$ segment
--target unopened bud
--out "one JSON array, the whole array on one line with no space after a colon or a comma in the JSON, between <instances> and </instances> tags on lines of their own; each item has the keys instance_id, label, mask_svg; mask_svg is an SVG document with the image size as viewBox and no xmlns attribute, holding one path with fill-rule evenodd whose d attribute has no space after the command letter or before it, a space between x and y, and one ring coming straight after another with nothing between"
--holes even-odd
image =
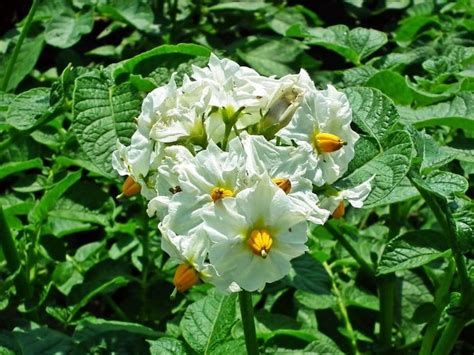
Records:
<instances>
[{"instance_id":1,"label":"unopened bud","mask_svg":"<svg viewBox=\"0 0 474 355\"><path fill-rule=\"evenodd\" d=\"M199 276L198 272L194 268L194 267L187 263L179 265L176 271L173 279L173 283L177 291L182 292L186 291L199 282Z\"/></svg>"},{"instance_id":2,"label":"unopened bud","mask_svg":"<svg viewBox=\"0 0 474 355\"><path fill-rule=\"evenodd\" d=\"M334 152L338 150L347 144L340 138L336 135L329 133L316 133L314 136L314 144L316 148L319 152L329 153Z\"/></svg>"},{"instance_id":3,"label":"unopened bud","mask_svg":"<svg viewBox=\"0 0 474 355\"><path fill-rule=\"evenodd\" d=\"M333 210L332 216L333 218L338 219L343 217L345 213L345 205L343 201L342 200L334 211Z\"/></svg>"},{"instance_id":4,"label":"unopened bud","mask_svg":"<svg viewBox=\"0 0 474 355\"><path fill-rule=\"evenodd\" d=\"M124 183L122 187L122 193L117 197L119 198L126 197L130 197L136 195L140 193L141 187L131 176L128 176Z\"/></svg>"}]
</instances>

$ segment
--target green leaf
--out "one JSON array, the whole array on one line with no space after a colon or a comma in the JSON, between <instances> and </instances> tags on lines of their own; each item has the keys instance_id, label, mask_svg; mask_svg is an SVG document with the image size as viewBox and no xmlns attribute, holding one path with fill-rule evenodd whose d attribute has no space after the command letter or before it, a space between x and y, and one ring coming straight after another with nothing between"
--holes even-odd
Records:
<instances>
[{"instance_id":1,"label":"green leaf","mask_svg":"<svg viewBox=\"0 0 474 355\"><path fill-rule=\"evenodd\" d=\"M365 85L371 87L378 89L393 100L397 104L406 105L410 105L413 100L413 96L410 89L407 85L404 78L399 73L389 70L383 70L378 72L368 79Z\"/></svg>"},{"instance_id":2,"label":"green leaf","mask_svg":"<svg viewBox=\"0 0 474 355\"><path fill-rule=\"evenodd\" d=\"M445 237L438 232L431 230L420 230L418 231L410 231L394 239L387 244L377 269L377 274L385 274L393 272L406 270L418 267L426 264L444 255L448 247L445 242Z\"/></svg>"},{"instance_id":3,"label":"green leaf","mask_svg":"<svg viewBox=\"0 0 474 355\"><path fill-rule=\"evenodd\" d=\"M304 47L297 41L287 38L283 38L279 40L259 39L250 41L237 49L237 55L262 75L266 75L268 76L275 75L280 77L294 72L290 65L303 51Z\"/></svg>"},{"instance_id":4,"label":"green leaf","mask_svg":"<svg viewBox=\"0 0 474 355\"><path fill-rule=\"evenodd\" d=\"M150 345L150 355L186 355L186 351L183 345L179 340L172 338L167 337L163 337L157 340L147 340Z\"/></svg>"},{"instance_id":5,"label":"green leaf","mask_svg":"<svg viewBox=\"0 0 474 355\"><path fill-rule=\"evenodd\" d=\"M113 172L111 161L112 152L116 149L117 138L124 144L129 144L132 135L136 128L133 119L140 112L141 98L137 91L128 83L124 83L118 86L108 84L97 72L93 74L87 74L76 79L76 84L73 96L73 111L74 119L72 128L82 148L90 160L106 175L112 176Z\"/></svg>"},{"instance_id":6,"label":"green leaf","mask_svg":"<svg viewBox=\"0 0 474 355\"><path fill-rule=\"evenodd\" d=\"M55 16L47 23L45 31L45 39L47 43L53 46L61 48L67 48L72 46L78 42L83 35L91 32L94 24L93 15L93 11L88 11L84 13L74 13L71 9L65 8L64 10Z\"/></svg>"},{"instance_id":7,"label":"green leaf","mask_svg":"<svg viewBox=\"0 0 474 355\"><path fill-rule=\"evenodd\" d=\"M151 72L161 67L177 69L178 64L186 62L193 58L199 57L208 58L211 52L211 50L203 46L192 44L181 43L176 45L163 45L142 53L136 56L118 63L114 68L112 75L117 82L124 82L133 74L138 75L141 77L149 76ZM169 80L169 76L167 72L167 80Z\"/></svg>"},{"instance_id":8,"label":"green leaf","mask_svg":"<svg viewBox=\"0 0 474 355\"><path fill-rule=\"evenodd\" d=\"M462 161L469 162L474 162L474 138L465 138L463 139L456 139L448 146L442 147L442 151L450 155L455 159Z\"/></svg>"},{"instance_id":9,"label":"green leaf","mask_svg":"<svg viewBox=\"0 0 474 355\"><path fill-rule=\"evenodd\" d=\"M324 28L314 28L302 29L298 24L287 30L287 36L305 37L307 44L321 46L337 53L349 60L355 64L360 64L361 60L369 56L387 43L387 37L385 33L375 30L358 27L350 30L346 25L337 25Z\"/></svg>"},{"instance_id":10,"label":"green leaf","mask_svg":"<svg viewBox=\"0 0 474 355\"><path fill-rule=\"evenodd\" d=\"M437 16L427 16L422 15L416 16L409 17L401 21L400 26L395 33L395 39L398 44L402 47L406 47L414 40L416 35L422 28L428 24L433 23L438 23Z\"/></svg>"},{"instance_id":11,"label":"green leaf","mask_svg":"<svg viewBox=\"0 0 474 355\"><path fill-rule=\"evenodd\" d=\"M85 295L73 308L69 317L69 321L71 321L79 310L85 306L95 297L100 294L106 294L112 292L121 287L129 283L130 281L129 279L123 276L117 276L103 283L99 287L95 288Z\"/></svg>"},{"instance_id":12,"label":"green leaf","mask_svg":"<svg viewBox=\"0 0 474 355\"><path fill-rule=\"evenodd\" d=\"M412 136L414 140L416 151L417 149L418 156L422 159L420 169L423 173L434 169L442 166L453 160L454 158L453 154L450 154L448 150L444 147L440 147L436 141L429 135L423 132L419 132L415 130L413 130Z\"/></svg>"},{"instance_id":13,"label":"green leaf","mask_svg":"<svg viewBox=\"0 0 474 355\"><path fill-rule=\"evenodd\" d=\"M13 70L6 89L7 92L11 91L16 88L21 81L33 70L42 51L44 43L43 33L35 37L29 37L25 38L15 62ZM0 83L3 83L6 69L12 54L13 50L9 48L8 54L0 56Z\"/></svg>"},{"instance_id":14,"label":"green leaf","mask_svg":"<svg viewBox=\"0 0 474 355\"><path fill-rule=\"evenodd\" d=\"M326 309L331 308L336 305L336 301L335 297L331 294L316 294L300 290L296 290L294 297L301 304L310 309L318 310L321 309Z\"/></svg>"},{"instance_id":15,"label":"green leaf","mask_svg":"<svg viewBox=\"0 0 474 355\"><path fill-rule=\"evenodd\" d=\"M320 295L327 295L331 294L331 284L329 276L321 263L308 254L304 254L299 257L292 260L291 263L291 268L287 278L289 284L296 289Z\"/></svg>"},{"instance_id":16,"label":"green leaf","mask_svg":"<svg viewBox=\"0 0 474 355\"><path fill-rule=\"evenodd\" d=\"M239 1L237 2L229 1L209 7L208 10L211 11L233 10L253 12L269 6L270 5L262 1L251 1L253 2L245 1Z\"/></svg>"},{"instance_id":17,"label":"green leaf","mask_svg":"<svg viewBox=\"0 0 474 355\"><path fill-rule=\"evenodd\" d=\"M228 340L218 343L213 347L212 351L212 355L217 355L240 354L245 354L247 353L245 339L231 339L233 340Z\"/></svg>"},{"instance_id":18,"label":"green leaf","mask_svg":"<svg viewBox=\"0 0 474 355\"><path fill-rule=\"evenodd\" d=\"M371 65L365 65L344 70L343 75L343 80L346 86L353 86L364 85L368 79L379 71Z\"/></svg>"},{"instance_id":19,"label":"green leaf","mask_svg":"<svg viewBox=\"0 0 474 355\"><path fill-rule=\"evenodd\" d=\"M303 351L304 354L330 354L335 355L344 354L339 348L335 342L329 337L325 335L321 332L316 332L316 339L306 346Z\"/></svg>"},{"instance_id":20,"label":"green leaf","mask_svg":"<svg viewBox=\"0 0 474 355\"><path fill-rule=\"evenodd\" d=\"M153 12L149 3L142 1L114 0L110 0L105 4L99 4L97 8L102 14L115 20L126 22L136 28L145 32L152 33L156 33L158 28L157 26L153 24L154 16Z\"/></svg>"},{"instance_id":21,"label":"green leaf","mask_svg":"<svg viewBox=\"0 0 474 355\"><path fill-rule=\"evenodd\" d=\"M408 124L412 124L418 128L429 126L443 125L455 128L461 128L470 131L474 131L474 93L462 92L455 96L453 100L413 110L408 108L400 108L399 110L402 120Z\"/></svg>"},{"instance_id":22,"label":"green leaf","mask_svg":"<svg viewBox=\"0 0 474 355\"><path fill-rule=\"evenodd\" d=\"M47 354L64 354L71 353L76 346L70 337L57 331L44 327L40 327L31 323L31 326L16 327L13 331L13 335L20 348L22 354L30 354L34 355Z\"/></svg>"},{"instance_id":23,"label":"green leaf","mask_svg":"<svg viewBox=\"0 0 474 355\"><path fill-rule=\"evenodd\" d=\"M208 296L190 305L186 310L180 324L183 336L187 343L196 351L203 354L209 354L213 346L222 341L230 337L230 331L235 322L236 312L236 295L225 296L221 295L216 292L211 292Z\"/></svg>"},{"instance_id":24,"label":"green leaf","mask_svg":"<svg viewBox=\"0 0 474 355\"><path fill-rule=\"evenodd\" d=\"M34 126L37 122L37 118L47 112L49 107L49 102L50 90L47 88L42 88L34 88L27 91L23 92L15 97L9 107L6 118L7 123L19 130L25 130Z\"/></svg>"},{"instance_id":25,"label":"green leaf","mask_svg":"<svg viewBox=\"0 0 474 355\"><path fill-rule=\"evenodd\" d=\"M346 306L353 306L372 310L377 311L379 310L379 301L378 297L365 291L364 291L352 284L344 286L342 294Z\"/></svg>"},{"instance_id":26,"label":"green leaf","mask_svg":"<svg viewBox=\"0 0 474 355\"><path fill-rule=\"evenodd\" d=\"M110 196L103 191L98 185L87 182L81 182L76 184L73 190L68 191L55 205L48 213L48 216L62 219L99 224L105 226L108 224L108 217L104 214L101 213Z\"/></svg>"},{"instance_id":27,"label":"green leaf","mask_svg":"<svg viewBox=\"0 0 474 355\"><path fill-rule=\"evenodd\" d=\"M366 161L360 162L358 166L350 166L351 170L348 175L338 183L342 188L352 186L356 186L373 177L371 192L364 203L364 208L369 208L376 204L385 197L400 183L407 173L410 167L413 145L409 134L404 131L395 131L390 133L381 141L382 151L378 152L371 150L359 150L360 145L356 144L356 154L366 157Z\"/></svg>"},{"instance_id":28,"label":"green leaf","mask_svg":"<svg viewBox=\"0 0 474 355\"><path fill-rule=\"evenodd\" d=\"M81 320L77 326L74 333L73 339L77 341L82 342L90 338L95 337L100 334L108 332L114 332L123 331L128 333L135 334L145 337L152 338L156 338L158 334L152 329L143 325L134 323L93 318L86 318L85 320Z\"/></svg>"},{"instance_id":29,"label":"green leaf","mask_svg":"<svg viewBox=\"0 0 474 355\"><path fill-rule=\"evenodd\" d=\"M28 216L30 223L36 224L40 223L46 219L48 213L55 205L61 196L72 186L81 178L82 171L80 171L70 173L63 179L57 183L49 190L48 190L38 202Z\"/></svg>"},{"instance_id":30,"label":"green leaf","mask_svg":"<svg viewBox=\"0 0 474 355\"><path fill-rule=\"evenodd\" d=\"M377 89L361 87L354 87L344 90L351 105L353 113L353 122L364 132L375 138L380 144L380 140L384 138L391 128L397 123L399 116L393 102Z\"/></svg>"},{"instance_id":31,"label":"green leaf","mask_svg":"<svg viewBox=\"0 0 474 355\"><path fill-rule=\"evenodd\" d=\"M34 169L41 169L43 165L42 161L39 157L34 159L25 161L13 162L7 163L0 165L0 179L2 179L13 174L27 170Z\"/></svg>"}]
</instances>

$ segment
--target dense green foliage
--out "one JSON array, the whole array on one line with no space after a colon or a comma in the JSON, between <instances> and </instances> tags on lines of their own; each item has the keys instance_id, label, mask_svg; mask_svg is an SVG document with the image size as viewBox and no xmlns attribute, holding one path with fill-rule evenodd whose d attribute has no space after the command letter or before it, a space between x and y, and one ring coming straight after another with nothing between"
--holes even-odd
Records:
<instances>
[{"instance_id":1,"label":"dense green foliage","mask_svg":"<svg viewBox=\"0 0 474 355\"><path fill-rule=\"evenodd\" d=\"M112 169L110 157L118 139L128 145L145 94L168 81L175 70L180 78L193 65L204 66L211 51L255 68L260 74L282 76L305 67L319 88L331 83L345 91L352 105L355 129L361 134L354 159L340 185L361 182L375 174L373 189L362 210L347 209L344 219L329 221L325 227L314 227L310 236L310 253L294 260L291 275L254 295L257 335L262 352L297 350L307 353L409 352L440 353L454 345L454 351L473 353L474 344L468 334L473 331L474 209L470 198L474 166L474 5L468 0L377 0L313 1L304 6L291 1L220 2L216 0L127 1L123 0L35 0L29 16L28 9L12 9L23 20L11 25L0 41L0 344L0 354L99 353L205 354L246 353L236 295L223 296L204 283L170 300L175 264L161 250L157 221L148 219L142 197L117 200L122 182Z\"/></svg>"}]
</instances>

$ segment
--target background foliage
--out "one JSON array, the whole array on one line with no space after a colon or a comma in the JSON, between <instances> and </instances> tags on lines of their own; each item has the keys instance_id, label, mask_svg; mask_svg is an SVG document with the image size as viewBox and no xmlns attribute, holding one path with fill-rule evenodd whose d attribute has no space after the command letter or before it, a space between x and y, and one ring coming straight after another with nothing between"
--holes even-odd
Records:
<instances>
[{"instance_id":1,"label":"background foliage","mask_svg":"<svg viewBox=\"0 0 474 355\"><path fill-rule=\"evenodd\" d=\"M353 106L355 127L362 136L356 145L357 155L340 184L362 181L375 173L374 188L363 210L348 209L345 218L311 230L310 253L294 260L291 275L254 296L257 314L257 335L263 352L348 353L397 351L429 353L446 324L456 318L465 327L455 347L456 352L472 353L473 277L473 242L474 214L470 177L474 172L474 7L469 0L373 0L318 1L301 4L295 1L266 1L230 2L207 0L130 1L120 0L36 0L28 20L29 4L8 7L2 3L2 37L0 41L0 172L1 187L0 310L0 353L109 353L198 354L244 353L245 346L235 296L223 296L202 284L170 301L175 263L161 252L157 222L146 217L144 200L139 197L117 201L121 181L112 171L110 157L118 137L126 145L135 128L133 119L139 112L142 98L155 87L166 83L174 70L182 77L192 64L204 66L211 51L252 67L262 74L281 76L305 68L319 87L332 83L346 92Z\"/></svg>"}]
</instances>

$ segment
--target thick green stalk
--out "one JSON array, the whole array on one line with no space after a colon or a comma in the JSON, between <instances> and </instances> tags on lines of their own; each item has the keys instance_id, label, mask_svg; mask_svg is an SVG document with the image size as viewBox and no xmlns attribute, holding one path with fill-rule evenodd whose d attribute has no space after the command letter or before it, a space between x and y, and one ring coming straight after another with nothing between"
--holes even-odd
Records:
<instances>
[{"instance_id":1,"label":"thick green stalk","mask_svg":"<svg viewBox=\"0 0 474 355\"><path fill-rule=\"evenodd\" d=\"M254 318L254 312L252 300L251 293L242 290L239 294L239 299L241 315L247 350L248 355L255 355L259 354L258 345L256 334Z\"/></svg>"},{"instance_id":2,"label":"thick green stalk","mask_svg":"<svg viewBox=\"0 0 474 355\"><path fill-rule=\"evenodd\" d=\"M374 276L374 272L372 268L365 260L355 249L350 243L343 235L343 234L329 223L324 226L337 240L347 251L358 263L363 271L368 275Z\"/></svg>"},{"instance_id":3,"label":"thick green stalk","mask_svg":"<svg viewBox=\"0 0 474 355\"><path fill-rule=\"evenodd\" d=\"M3 210L2 206L0 206L0 245L3 250L3 253L9 269L11 273L17 272L21 265L21 264L13 237L7 223ZM15 285L19 296L27 298L31 296L31 292L27 278L26 274L22 269L15 279Z\"/></svg>"},{"instance_id":4,"label":"thick green stalk","mask_svg":"<svg viewBox=\"0 0 474 355\"><path fill-rule=\"evenodd\" d=\"M377 278L377 281L379 293L380 308L379 312L380 320L380 328L379 343L381 351L388 351L391 347L392 329L394 321L395 299L395 274L388 274Z\"/></svg>"},{"instance_id":5,"label":"thick green stalk","mask_svg":"<svg viewBox=\"0 0 474 355\"><path fill-rule=\"evenodd\" d=\"M469 318L464 318L452 317L443 332L441 337L436 346L435 350L433 351L433 355L441 355L450 354L452 349L454 346L458 338L466 323Z\"/></svg>"},{"instance_id":6,"label":"thick green stalk","mask_svg":"<svg viewBox=\"0 0 474 355\"><path fill-rule=\"evenodd\" d=\"M377 277L377 282L379 294L379 318L380 324L379 345L381 351L388 351L392 346L392 330L395 318L395 287L396 277L394 273L389 274ZM400 208L399 204L396 203L389 206L389 218L387 223L389 227L388 239L389 241L396 237L399 233L402 225L401 223Z\"/></svg>"},{"instance_id":7,"label":"thick green stalk","mask_svg":"<svg viewBox=\"0 0 474 355\"><path fill-rule=\"evenodd\" d=\"M448 267L438 289L436 291L434 299L436 310L436 312L428 323L425 333L423 337L422 343L419 355L429 355L432 353L432 349L436 335L437 335L439 323L442 313L449 301L449 292L453 277L454 273L454 263L450 260Z\"/></svg>"},{"instance_id":8,"label":"thick green stalk","mask_svg":"<svg viewBox=\"0 0 474 355\"><path fill-rule=\"evenodd\" d=\"M12 74L15 63L22 45L24 41L31 26L32 21L38 5L39 0L33 0L32 6L27 16L26 21L23 27L18 40L16 44L13 52L8 63L7 70L6 68L5 74L2 85L2 91L7 91L9 81Z\"/></svg>"}]
</instances>

